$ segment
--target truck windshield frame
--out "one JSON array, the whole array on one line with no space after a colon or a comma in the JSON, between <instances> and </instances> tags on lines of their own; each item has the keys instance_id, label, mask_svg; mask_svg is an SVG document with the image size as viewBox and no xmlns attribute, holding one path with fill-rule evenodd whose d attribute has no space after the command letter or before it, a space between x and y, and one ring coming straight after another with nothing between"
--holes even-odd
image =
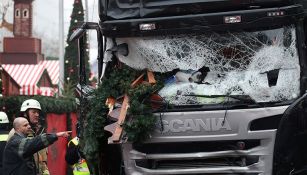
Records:
<instances>
[{"instance_id":1,"label":"truck windshield frame","mask_svg":"<svg viewBox=\"0 0 307 175\"><path fill-rule=\"evenodd\" d=\"M127 43L129 48L129 55L125 56L118 54L117 56L120 61L137 70L148 69L156 72L167 73L169 77L165 77L164 87L159 93L167 102L173 105L193 105L220 104L224 105L225 100L229 103L242 103L242 101L222 97L227 95L248 96L257 103L266 103L289 101L294 99L300 95L300 66L295 25L290 25L269 30L265 29L254 31L239 31L215 32L200 34L173 35L149 37L140 37L116 38L116 44ZM113 39L107 39L107 45L114 46ZM217 98L208 98L200 96L213 96L220 95L221 97ZM105 55L106 58L111 56Z\"/></svg>"},{"instance_id":2,"label":"truck windshield frame","mask_svg":"<svg viewBox=\"0 0 307 175\"><path fill-rule=\"evenodd\" d=\"M166 77L165 88L158 93L171 104L191 106L198 105L224 105L225 98L206 99L202 97L190 96L189 95L244 95L249 96L257 103L266 103L270 106L277 104L284 104L288 101L290 103L299 96L305 88L303 83L301 83L305 76L306 71L300 69L300 66L306 67L306 61L303 57L302 36L301 27L299 23L303 16L301 5L290 5L277 8L265 8L214 13L198 14L189 15L151 18L127 19L105 19L100 22L101 29L103 34L106 39L104 51L110 50L115 45L128 44L129 54L128 56L117 54L118 59L133 68L138 69L147 69L158 72L173 72L174 77ZM291 66L286 66L283 59L282 59L256 73L263 78L256 83L244 90L245 92L240 91L241 85L253 84L255 77L252 71L245 75L244 81L232 79L231 81L227 80L223 83L218 85L229 86L231 82L231 88L215 91L209 88L209 93L199 93L199 89L195 83L190 81L180 84L184 90L175 90L178 86L178 82L173 88L169 82L177 82L176 72L179 68L181 75L186 78L186 74L195 74L199 76L198 71L203 68L208 78L214 81L225 77L225 74L209 68L203 65L203 67L191 68L187 66L183 68L179 66L162 71L153 69L152 62L148 64L153 57L153 55L141 53L141 56L135 54L142 49L137 49L140 45L134 46L140 37L141 42L148 41L150 37L160 40L173 38L177 36L191 36L195 38L206 33L217 35L221 33L228 33L230 37L234 33L260 33L265 30L271 33L281 33L277 30L283 29L288 27L292 27L292 42L279 40L277 44L271 37L269 41L263 42L263 45L267 45L266 50L260 54L273 53L277 55L267 57L266 64L272 58L278 58L277 54L286 53L291 56L296 55ZM240 14L242 21L237 24L225 24L223 20L225 16L233 15ZM282 75L291 75L291 77L287 77L287 83L294 79L294 87L277 89L276 86L283 87L285 83L280 83ZM154 30L144 31L140 31L139 25L152 22L155 24ZM288 42L292 46L292 51L284 52L282 46L275 50L273 45L282 45ZM104 62L110 61L112 57L110 52L104 52ZM147 56L145 63L148 67L140 67L143 62L137 59L145 55ZM185 49L189 50L183 43L182 48L183 52L175 56L177 59L184 56ZM231 99L226 100L230 103L242 103L242 101ZM196 82L204 86L212 85L212 82L206 82L202 81L202 83ZM279 12L278 14L283 16L270 16L275 12ZM223 52L231 52L237 48L232 47L229 51L224 50ZM275 89L275 92L267 92L268 88ZM257 96L250 92L258 90ZM237 66L235 62L228 63L224 61L224 64L233 64ZM242 54L239 47L239 52L235 53L238 55ZM187 89L196 89L195 93ZM279 55L279 58L288 56L284 54L284 56ZM155 62L161 62L158 57ZM245 62L251 62L247 58ZM238 71L246 70L246 67ZM235 81L239 86L235 87ZM252 69L255 70L256 63ZM175 99L183 99L184 96L184 101ZM157 51L157 55L162 54ZM171 93L174 97L169 97ZM213 61L221 61L217 59ZM168 88L173 90L165 90ZM230 74L226 77L231 77ZM227 38L225 34L224 38ZM264 83L266 87L263 87Z\"/></svg>"}]
</instances>

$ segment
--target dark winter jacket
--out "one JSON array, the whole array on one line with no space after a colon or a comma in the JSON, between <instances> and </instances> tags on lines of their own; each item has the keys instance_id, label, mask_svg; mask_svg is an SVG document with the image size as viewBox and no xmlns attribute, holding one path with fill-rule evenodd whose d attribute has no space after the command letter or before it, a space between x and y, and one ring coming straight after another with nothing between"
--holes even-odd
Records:
<instances>
[{"instance_id":1,"label":"dark winter jacket","mask_svg":"<svg viewBox=\"0 0 307 175\"><path fill-rule=\"evenodd\" d=\"M78 162L81 158L81 154L79 148L80 147L73 142L71 140L68 144L66 151L65 158L66 162L70 165L74 165L74 164L78 163Z\"/></svg>"},{"instance_id":2,"label":"dark winter jacket","mask_svg":"<svg viewBox=\"0 0 307 175\"><path fill-rule=\"evenodd\" d=\"M53 143L57 140L57 136L54 134L44 134L37 136L33 138L27 138L24 136L17 133L15 133L11 139L8 142L6 146L4 151L3 164L3 169L4 175L37 175L35 163L33 155L35 153L42 149L47 147Z\"/></svg>"},{"instance_id":3,"label":"dark winter jacket","mask_svg":"<svg viewBox=\"0 0 307 175\"><path fill-rule=\"evenodd\" d=\"M7 140L8 135L8 131L2 131L0 128L0 175L3 175L2 161L3 153L5 146L7 142L6 140Z\"/></svg>"}]
</instances>

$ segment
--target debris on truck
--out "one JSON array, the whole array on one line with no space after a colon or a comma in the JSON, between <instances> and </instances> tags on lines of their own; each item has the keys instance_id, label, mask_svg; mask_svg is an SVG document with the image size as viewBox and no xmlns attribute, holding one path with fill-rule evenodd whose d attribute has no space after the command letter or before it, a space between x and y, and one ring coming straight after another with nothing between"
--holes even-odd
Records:
<instances>
[{"instance_id":1,"label":"debris on truck","mask_svg":"<svg viewBox=\"0 0 307 175\"><path fill-rule=\"evenodd\" d=\"M100 24L85 23L74 36L80 36L88 29L97 30L99 45L98 65L100 82L97 94L101 94L100 108L107 102L103 113L98 116L88 114L86 131L93 134L94 126L94 119L106 121L95 131L104 132L104 137L96 137L95 141L103 143L104 147L96 147L91 150L89 145L85 145L86 149L103 154L100 158L112 164L113 172L120 174L254 174L261 175L280 174L294 172L304 172L304 165L296 160L301 156L303 162L307 162L307 158L300 147L306 143L297 142L300 137L293 137L289 146L283 138L290 138L290 135L302 135L306 129L304 116L298 113L304 113L307 85L306 80L307 74L306 39L307 23L305 10L307 6L306 1L278 0L264 0L246 1L192 0L188 1L170 0L129 1L119 0L99 0ZM101 110L95 108L98 101L94 101L90 111ZM130 84L136 80L138 85L132 88ZM291 166L282 166L285 161ZM113 97L117 102L109 102Z\"/></svg>"}]
</instances>

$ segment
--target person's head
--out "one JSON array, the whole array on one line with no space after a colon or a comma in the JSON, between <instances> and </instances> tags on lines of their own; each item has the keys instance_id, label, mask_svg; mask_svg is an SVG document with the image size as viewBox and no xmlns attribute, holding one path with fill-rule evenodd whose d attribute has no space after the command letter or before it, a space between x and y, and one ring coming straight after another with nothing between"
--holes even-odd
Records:
<instances>
[{"instance_id":1,"label":"person's head","mask_svg":"<svg viewBox=\"0 0 307 175\"><path fill-rule=\"evenodd\" d=\"M0 129L7 129L9 125L9 122L8 117L5 112L0 111Z\"/></svg>"},{"instance_id":2,"label":"person's head","mask_svg":"<svg viewBox=\"0 0 307 175\"><path fill-rule=\"evenodd\" d=\"M16 132L19 133L23 134L27 136L31 131L31 127L27 119L22 117L16 117L18 118L14 119L13 124L13 126Z\"/></svg>"},{"instance_id":3,"label":"person's head","mask_svg":"<svg viewBox=\"0 0 307 175\"><path fill-rule=\"evenodd\" d=\"M25 100L22 104L20 111L24 113L26 118L28 119L31 124L36 125L39 123L39 116L41 109L40 103L37 100L33 99L27 99L29 100Z\"/></svg>"},{"instance_id":4,"label":"person's head","mask_svg":"<svg viewBox=\"0 0 307 175\"><path fill-rule=\"evenodd\" d=\"M8 124L9 122L7 114L4 112L0 111L0 124Z\"/></svg>"}]
</instances>

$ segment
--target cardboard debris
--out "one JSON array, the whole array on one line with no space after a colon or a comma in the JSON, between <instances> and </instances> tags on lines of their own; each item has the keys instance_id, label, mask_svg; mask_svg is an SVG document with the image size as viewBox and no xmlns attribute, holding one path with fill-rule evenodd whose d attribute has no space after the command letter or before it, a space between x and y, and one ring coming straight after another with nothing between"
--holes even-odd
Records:
<instances>
[{"instance_id":1,"label":"cardboard debris","mask_svg":"<svg viewBox=\"0 0 307 175\"><path fill-rule=\"evenodd\" d=\"M104 129L109 132L113 134L108 140L108 143L119 143L120 141L123 130L122 126L125 120L128 108L129 108L129 98L127 94L125 94L123 100L121 108L120 108L113 110L114 106L116 102L115 98L111 97L108 98L106 102L110 110L108 115L112 121L118 121L114 123L106 126L105 125ZM145 73L144 73L137 78L137 79L132 82L131 87L132 88L134 88L139 85L144 83L148 83L152 85L156 83L153 72L149 71L147 71L147 75L148 81L144 81L144 79ZM158 97L154 98L157 99L157 98Z\"/></svg>"}]
</instances>

